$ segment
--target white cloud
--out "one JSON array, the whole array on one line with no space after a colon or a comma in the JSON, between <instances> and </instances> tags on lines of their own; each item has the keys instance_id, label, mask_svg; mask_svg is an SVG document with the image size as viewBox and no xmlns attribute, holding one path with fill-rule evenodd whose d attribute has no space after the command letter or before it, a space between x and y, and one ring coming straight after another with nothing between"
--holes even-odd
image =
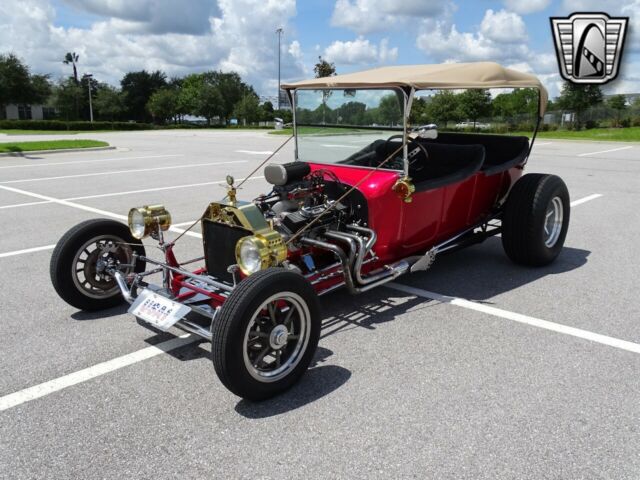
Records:
<instances>
[{"instance_id":1,"label":"white cloud","mask_svg":"<svg viewBox=\"0 0 640 480\"><path fill-rule=\"evenodd\" d=\"M490 9L486 11L480 26L480 33L485 37L493 42L510 43L527 42L527 34L525 24L522 18L517 14L503 10L496 12Z\"/></svg>"},{"instance_id":2,"label":"white cloud","mask_svg":"<svg viewBox=\"0 0 640 480\"><path fill-rule=\"evenodd\" d=\"M143 31L151 33L174 33L205 34L209 28L209 17L219 15L219 10L215 1L207 0L189 0L188 9L180 2L172 0L61 0L65 3L79 10L96 15L115 18L135 23L138 31Z\"/></svg>"},{"instance_id":3,"label":"white cloud","mask_svg":"<svg viewBox=\"0 0 640 480\"><path fill-rule=\"evenodd\" d=\"M551 4L551 0L503 0L504 5L507 9L520 14L528 14L540 11L545 9Z\"/></svg>"},{"instance_id":4,"label":"white cloud","mask_svg":"<svg viewBox=\"0 0 640 480\"><path fill-rule=\"evenodd\" d=\"M95 13L100 5L116 14L119 7L136 4L131 14L120 13L118 18L100 19L85 28L62 28L54 25L56 14L50 0L6 0L0 3L0 52L13 52L25 60L37 73L51 73L55 77L69 75L71 69L60 62L66 51L74 51L80 54L79 72L92 72L96 79L117 85L125 72L145 69L150 70L161 69L170 76L215 69L236 70L260 92L275 93L272 80L277 77L277 40L275 29L280 26L285 27L284 47L282 51L282 79L300 78L307 73L303 66L300 44L294 40L287 43L288 22L296 15L295 0L218 0L219 16L206 17L207 29L201 34L167 33L161 35L149 33L154 21L140 17L142 11L137 3L114 0L93 1L88 4ZM177 2L154 2L145 0L140 2L166 8L163 12L154 12L155 18L165 18L171 15L180 16L176 9Z\"/></svg>"},{"instance_id":5,"label":"white cloud","mask_svg":"<svg viewBox=\"0 0 640 480\"><path fill-rule=\"evenodd\" d=\"M352 41L335 41L324 50L324 57L329 61L344 65L350 65L380 63L393 63L397 58L398 51L397 47L389 48L387 39L383 39L380 43L379 47L372 43L367 39L361 36Z\"/></svg>"},{"instance_id":6,"label":"white cloud","mask_svg":"<svg viewBox=\"0 0 640 480\"><path fill-rule=\"evenodd\" d=\"M439 16L454 7L448 0L436 1L414 0L405 0L401 2L394 0L336 0L331 21L331 25L348 28L360 34L364 34L376 31L388 30L402 25L409 21L415 22L421 18Z\"/></svg>"},{"instance_id":7,"label":"white cloud","mask_svg":"<svg viewBox=\"0 0 640 480\"><path fill-rule=\"evenodd\" d=\"M527 59L529 50L525 42L527 38L526 29L521 17L514 13L502 10L498 12L488 9L485 14L477 33L459 32L454 24L449 25L447 22L425 23L416 40L417 47L440 61L496 61L506 63L513 63ZM501 24L507 21L507 25Z\"/></svg>"},{"instance_id":8,"label":"white cloud","mask_svg":"<svg viewBox=\"0 0 640 480\"><path fill-rule=\"evenodd\" d=\"M392 63L397 60L398 52L398 47L388 48L388 39L384 38L386 39L381 40L379 48L379 63L383 64Z\"/></svg>"}]
</instances>

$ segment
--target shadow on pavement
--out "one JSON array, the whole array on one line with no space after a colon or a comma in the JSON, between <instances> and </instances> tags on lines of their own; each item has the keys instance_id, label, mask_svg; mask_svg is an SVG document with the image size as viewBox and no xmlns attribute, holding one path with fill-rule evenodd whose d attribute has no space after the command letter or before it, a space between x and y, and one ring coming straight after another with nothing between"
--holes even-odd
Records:
<instances>
[{"instance_id":1,"label":"shadow on pavement","mask_svg":"<svg viewBox=\"0 0 640 480\"><path fill-rule=\"evenodd\" d=\"M587 262L590 251L566 247L553 264L539 268L524 267L513 264L503 252L500 239L492 238L480 245L447 255L439 256L430 271L404 276L399 279L402 283L441 294L489 303L487 300L497 295L516 289L550 275L562 274L581 267ZM357 328L373 330L380 324L391 321L410 310L429 309L439 303L383 288L378 288L354 297L342 290L323 298L323 314L321 339ZM351 371L336 365L320 365L334 353L324 347L318 347L312 366L290 390L269 400L257 403L244 400L238 402L234 410L248 418L264 418L288 412L309 404L331 393L346 383L351 375ZM186 361L210 357L210 350L201 346L203 340L166 353L182 361ZM71 316L76 320L89 320L120 315L126 312L127 307L123 306L100 312L76 312ZM156 334L144 341L152 345L177 337L171 333L161 331L139 320L140 325Z\"/></svg>"},{"instance_id":2,"label":"shadow on pavement","mask_svg":"<svg viewBox=\"0 0 640 480\"><path fill-rule=\"evenodd\" d=\"M117 316L122 315L126 313L129 306L124 304L115 307L103 310L91 312L89 311L77 311L70 315L74 320L78 321L82 321L102 319Z\"/></svg>"},{"instance_id":3,"label":"shadow on pavement","mask_svg":"<svg viewBox=\"0 0 640 480\"><path fill-rule=\"evenodd\" d=\"M590 251L565 246L556 261L544 267L528 267L517 265L510 261L504 252L499 238L493 237L478 245L453 253L439 256L430 270L401 277L397 282L445 295L482 301L519 288L548 276L563 274L579 268L586 264Z\"/></svg>"},{"instance_id":4,"label":"shadow on pavement","mask_svg":"<svg viewBox=\"0 0 640 480\"><path fill-rule=\"evenodd\" d=\"M266 418L290 412L320 399L336 390L348 381L351 376L351 372L343 367L332 365L317 366L319 364L334 353L324 347L318 347L313 366L302 376L301 380L290 389L277 397L261 402L253 402L242 399L235 406L236 412L245 417L253 419Z\"/></svg>"}]
</instances>

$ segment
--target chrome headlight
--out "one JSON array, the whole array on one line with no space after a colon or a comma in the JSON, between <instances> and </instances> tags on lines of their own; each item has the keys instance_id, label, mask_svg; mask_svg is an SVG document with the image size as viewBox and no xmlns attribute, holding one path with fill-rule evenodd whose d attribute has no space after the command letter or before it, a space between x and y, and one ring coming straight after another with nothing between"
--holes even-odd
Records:
<instances>
[{"instance_id":1,"label":"chrome headlight","mask_svg":"<svg viewBox=\"0 0 640 480\"><path fill-rule=\"evenodd\" d=\"M236 259L239 267L244 274L248 275L269 267L278 265L284 261L287 257L287 249L282 237L278 232L272 230L270 231L263 231L253 236L244 237L239 240L236 246Z\"/></svg>"},{"instance_id":2,"label":"chrome headlight","mask_svg":"<svg viewBox=\"0 0 640 480\"><path fill-rule=\"evenodd\" d=\"M128 220L129 227L131 231L132 236L137 239L143 239L151 234L159 228L163 231L168 230L171 224L171 216L164 206L160 205L153 205L151 206L145 206L137 208L133 208L129 211Z\"/></svg>"},{"instance_id":3,"label":"chrome headlight","mask_svg":"<svg viewBox=\"0 0 640 480\"><path fill-rule=\"evenodd\" d=\"M239 240L236 247L236 259L240 268L245 275L249 275L258 271L264 268L268 268L270 264L270 255L268 246L259 237L253 236L245 237Z\"/></svg>"}]
</instances>

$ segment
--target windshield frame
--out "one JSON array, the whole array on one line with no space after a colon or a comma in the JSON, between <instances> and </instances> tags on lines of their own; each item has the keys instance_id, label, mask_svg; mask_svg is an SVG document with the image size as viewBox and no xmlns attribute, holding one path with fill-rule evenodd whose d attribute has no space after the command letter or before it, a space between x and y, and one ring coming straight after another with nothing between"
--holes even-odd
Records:
<instances>
[{"instance_id":1,"label":"windshield frame","mask_svg":"<svg viewBox=\"0 0 640 480\"><path fill-rule=\"evenodd\" d=\"M403 176L408 176L408 170L409 166L408 157L408 149L407 145L409 124L409 117L415 89L413 88L407 89L399 87L355 87L348 88L355 90L389 90L402 93L402 97L404 101L402 106L403 110L402 114L403 124L402 128L403 144L403 167L402 172ZM294 142L294 151L295 161L301 161L299 157L298 136L298 125L296 117L296 104L297 92L308 90L314 91L323 90L348 90L344 87L331 87L327 88L309 87L301 87L289 91L290 100L292 109L293 130ZM339 164L340 167L367 169L382 169L379 167L370 167ZM381 168L387 171L401 172L401 170L388 168ZM311 162L312 163L320 163L330 165L337 165L333 163ZM400 131L394 129L389 128L389 131ZM384 128L375 127L375 129L384 130ZM327 125L333 127L333 125Z\"/></svg>"}]
</instances>

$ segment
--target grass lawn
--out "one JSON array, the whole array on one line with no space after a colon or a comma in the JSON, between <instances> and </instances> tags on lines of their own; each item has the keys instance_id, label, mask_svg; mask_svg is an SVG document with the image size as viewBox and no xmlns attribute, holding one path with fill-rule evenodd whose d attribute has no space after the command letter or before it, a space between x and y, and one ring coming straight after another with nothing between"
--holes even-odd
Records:
<instances>
[{"instance_id":1,"label":"grass lawn","mask_svg":"<svg viewBox=\"0 0 640 480\"><path fill-rule=\"evenodd\" d=\"M10 129L0 129L0 134L13 135L68 135L84 133L105 133L112 132L115 130L32 130Z\"/></svg>"},{"instance_id":2,"label":"grass lawn","mask_svg":"<svg viewBox=\"0 0 640 480\"><path fill-rule=\"evenodd\" d=\"M381 130L371 129L347 128L317 127L308 127L304 126L298 128L298 134L305 135L340 135L363 134L378 133ZM290 128L286 128L281 130L271 130L267 133L274 135L284 135L291 136L294 130ZM389 135L393 134L393 132L389 130Z\"/></svg>"},{"instance_id":3,"label":"grass lawn","mask_svg":"<svg viewBox=\"0 0 640 480\"><path fill-rule=\"evenodd\" d=\"M608 141L640 142L640 127L630 127L626 128L600 128L576 131L562 130L542 132L538 132L538 138ZM298 133L305 134L340 134L367 133L367 130L360 131L355 129L351 130L336 128L337 129L316 127L301 127ZM275 135L285 135L289 136L293 134L292 129L272 130L267 133ZM531 137L533 131L525 132L511 132L507 135L521 135Z\"/></svg>"},{"instance_id":4,"label":"grass lawn","mask_svg":"<svg viewBox=\"0 0 640 480\"><path fill-rule=\"evenodd\" d=\"M17 152L15 153L44 150L71 149L78 149L94 147L104 147L110 145L106 142L91 140L54 140L50 141L17 142L7 143L0 143L0 153L6 153Z\"/></svg>"},{"instance_id":5,"label":"grass lawn","mask_svg":"<svg viewBox=\"0 0 640 480\"><path fill-rule=\"evenodd\" d=\"M626 128L598 128L586 130L574 131L561 130L557 131L539 132L538 136L541 138L560 139L590 140L613 141L617 141L636 142L640 141L640 127L630 127Z\"/></svg>"}]
</instances>

